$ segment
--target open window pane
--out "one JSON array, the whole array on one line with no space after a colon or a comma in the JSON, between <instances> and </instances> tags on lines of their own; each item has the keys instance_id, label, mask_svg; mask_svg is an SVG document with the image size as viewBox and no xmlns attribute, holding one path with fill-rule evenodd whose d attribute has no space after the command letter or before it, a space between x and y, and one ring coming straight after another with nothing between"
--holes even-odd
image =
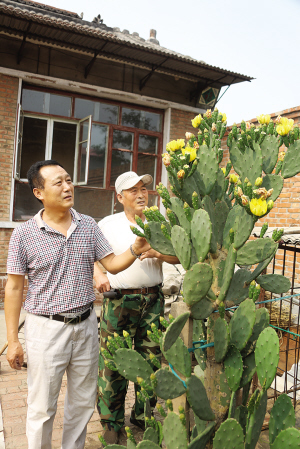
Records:
<instances>
[{"instance_id":1,"label":"open window pane","mask_svg":"<svg viewBox=\"0 0 300 449\"><path fill-rule=\"evenodd\" d=\"M112 153L111 174L110 182L110 186L114 186L116 181L117 177L123 173L131 170L132 164L132 153L120 151L118 150L113 150Z\"/></svg>"},{"instance_id":2,"label":"open window pane","mask_svg":"<svg viewBox=\"0 0 300 449\"><path fill-rule=\"evenodd\" d=\"M57 161L63 165L65 169L70 175L73 179L74 167L74 159L75 153L76 135L77 125L75 124L59 122L54 122L53 127L52 157L52 159Z\"/></svg>"},{"instance_id":3,"label":"open window pane","mask_svg":"<svg viewBox=\"0 0 300 449\"><path fill-rule=\"evenodd\" d=\"M134 134L130 132L115 130L114 129L113 136L113 148L120 149L133 150Z\"/></svg>"},{"instance_id":4,"label":"open window pane","mask_svg":"<svg viewBox=\"0 0 300 449\"><path fill-rule=\"evenodd\" d=\"M28 117L24 117L24 124L23 135L22 148L21 163L20 178L27 178L27 172L31 165L37 161L45 160L46 137L47 133L47 121L35 118Z\"/></svg>"},{"instance_id":5,"label":"open window pane","mask_svg":"<svg viewBox=\"0 0 300 449\"><path fill-rule=\"evenodd\" d=\"M112 191L96 189L89 188L75 187L75 201L74 206L75 210L81 213L91 216L97 221L101 220L104 217L113 213L113 200L114 192Z\"/></svg>"},{"instance_id":6,"label":"open window pane","mask_svg":"<svg viewBox=\"0 0 300 449\"><path fill-rule=\"evenodd\" d=\"M79 177L78 182L85 182L86 163L87 147L87 142L82 142L84 143L79 144L79 155L78 153L79 159Z\"/></svg>"},{"instance_id":7,"label":"open window pane","mask_svg":"<svg viewBox=\"0 0 300 449\"><path fill-rule=\"evenodd\" d=\"M108 141L108 133L109 129L108 126L101 125L97 124L93 124L92 127L91 141L90 158L89 168L88 185L99 187L105 187L105 172L107 151Z\"/></svg>"},{"instance_id":8,"label":"open window pane","mask_svg":"<svg viewBox=\"0 0 300 449\"><path fill-rule=\"evenodd\" d=\"M29 184L16 182L15 185L14 213L14 220L27 220L33 217L39 210L43 208L43 206L36 198L31 191Z\"/></svg>"},{"instance_id":9,"label":"open window pane","mask_svg":"<svg viewBox=\"0 0 300 449\"><path fill-rule=\"evenodd\" d=\"M89 116L79 122L77 130L77 145L75 153L75 167L74 184L87 184L88 176L89 157L90 149L91 125L91 116Z\"/></svg>"},{"instance_id":10,"label":"open window pane","mask_svg":"<svg viewBox=\"0 0 300 449\"><path fill-rule=\"evenodd\" d=\"M137 174L140 176L146 174L150 174L153 178L153 183L146 187L150 190L155 190L156 174L156 157L149 156L141 154L138 155L137 170Z\"/></svg>"},{"instance_id":11,"label":"open window pane","mask_svg":"<svg viewBox=\"0 0 300 449\"><path fill-rule=\"evenodd\" d=\"M140 135L139 138L139 142L138 151L141 152L152 154L157 154L158 144L158 138L153 136L144 135Z\"/></svg>"}]
</instances>

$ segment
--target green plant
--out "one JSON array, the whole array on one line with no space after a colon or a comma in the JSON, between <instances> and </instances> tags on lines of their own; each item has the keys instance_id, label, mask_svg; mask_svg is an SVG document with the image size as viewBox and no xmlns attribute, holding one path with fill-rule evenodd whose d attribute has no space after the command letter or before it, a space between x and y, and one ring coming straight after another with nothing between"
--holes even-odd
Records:
<instances>
[{"instance_id":1,"label":"green plant","mask_svg":"<svg viewBox=\"0 0 300 449\"><path fill-rule=\"evenodd\" d=\"M167 209L167 219L160 214L157 207L147 208L144 212L148 222L144 227L144 235L153 248L164 254L176 255L186 270L183 286L183 297L189 311L175 319L162 333L154 327L148 336L160 344L161 350L167 360L180 375L186 379L183 383L172 371L161 368L158 360L151 360L158 370L154 373L149 363L132 349L130 344L115 340L111 342L112 351L107 361L126 378L141 385L140 395L146 405L153 394L165 400L169 411L163 425L146 415L146 432L143 440L136 448L157 449L164 438L167 449L237 448L254 449L260 433L267 407L267 391L275 376L279 358L279 344L276 332L268 326L269 318L267 309L256 309L255 304L261 287L275 293L284 293L290 289L290 282L281 275L261 275L277 251L282 231L276 231L271 238L263 238L268 225L264 225L259 239L248 240L257 220L267 215L272 208L283 187L284 179L300 173L300 152L299 128L292 128L292 120L278 118L276 124L267 116L259 116L259 126L243 122L239 128L234 124L227 138L231 162L221 169L223 154L221 142L226 130L226 116L215 109L195 118L191 123L199 130L197 136L187 132L186 143L183 139L170 142L163 157L163 162L168 172L172 197L162 183L156 188ZM270 445L275 449L288 440L291 448L299 448L300 432L294 428L294 412L289 398L283 395L274 406L270 426ZM197 332L205 333L207 342L213 344L204 350L198 349L196 357L200 367L192 372L190 353L179 336L187 319L192 319ZM179 415L173 412L171 400L185 393L195 416L196 424L190 435L186 432L184 412L179 410ZM261 386L249 398L250 384L256 371ZM284 143L288 150L278 156L279 148ZM237 392L242 389L242 401L237 405ZM232 317L227 309L231 307L237 308ZM202 321L207 318L207 327ZM165 413L160 407L163 417Z\"/></svg>"}]
</instances>

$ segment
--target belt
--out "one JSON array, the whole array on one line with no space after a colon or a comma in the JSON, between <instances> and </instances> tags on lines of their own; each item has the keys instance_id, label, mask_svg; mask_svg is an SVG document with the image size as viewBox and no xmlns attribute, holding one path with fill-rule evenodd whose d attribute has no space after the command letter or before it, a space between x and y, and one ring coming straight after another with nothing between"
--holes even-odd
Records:
<instances>
[{"instance_id":1,"label":"belt","mask_svg":"<svg viewBox=\"0 0 300 449\"><path fill-rule=\"evenodd\" d=\"M93 303L90 308L81 314L73 317L67 317L63 315L59 314L53 315L39 315L48 318L51 320L53 320L71 324L77 324L82 322L87 319L90 315L92 310L93 310Z\"/></svg>"},{"instance_id":2,"label":"belt","mask_svg":"<svg viewBox=\"0 0 300 449\"><path fill-rule=\"evenodd\" d=\"M158 293L160 289L161 285L162 284L152 287L144 287L136 289L117 289L122 295L133 294L139 294L144 295L154 293Z\"/></svg>"}]
</instances>

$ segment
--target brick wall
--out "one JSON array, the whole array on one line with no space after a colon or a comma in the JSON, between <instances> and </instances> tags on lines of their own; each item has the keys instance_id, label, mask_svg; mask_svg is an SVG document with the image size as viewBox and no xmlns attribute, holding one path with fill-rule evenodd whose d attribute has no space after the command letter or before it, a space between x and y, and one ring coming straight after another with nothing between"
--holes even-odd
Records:
<instances>
[{"instance_id":1,"label":"brick wall","mask_svg":"<svg viewBox=\"0 0 300 449\"><path fill-rule=\"evenodd\" d=\"M170 140L183 139L185 138L185 132L195 132L195 130L191 124L191 120L198 114L191 112L183 111L176 109L172 109L171 113L170 136Z\"/></svg>"}]
</instances>

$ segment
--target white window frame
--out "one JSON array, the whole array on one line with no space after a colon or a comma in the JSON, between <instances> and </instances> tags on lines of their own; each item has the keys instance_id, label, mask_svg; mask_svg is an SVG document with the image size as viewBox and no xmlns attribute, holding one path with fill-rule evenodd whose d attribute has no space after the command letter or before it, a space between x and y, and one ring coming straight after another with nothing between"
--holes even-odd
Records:
<instances>
[{"instance_id":1,"label":"white window frame","mask_svg":"<svg viewBox=\"0 0 300 449\"><path fill-rule=\"evenodd\" d=\"M87 185L88 181L89 163L91 139L92 121L92 115L90 115L80 120L79 121L77 127L76 146L75 150L74 171L73 183L75 186L82 185ZM79 155L79 149L80 145L85 142L87 142L86 152L85 159L85 177L84 181L79 181L78 178ZM80 134L81 126L84 122L88 122L88 132L87 139L80 140Z\"/></svg>"}]
</instances>

